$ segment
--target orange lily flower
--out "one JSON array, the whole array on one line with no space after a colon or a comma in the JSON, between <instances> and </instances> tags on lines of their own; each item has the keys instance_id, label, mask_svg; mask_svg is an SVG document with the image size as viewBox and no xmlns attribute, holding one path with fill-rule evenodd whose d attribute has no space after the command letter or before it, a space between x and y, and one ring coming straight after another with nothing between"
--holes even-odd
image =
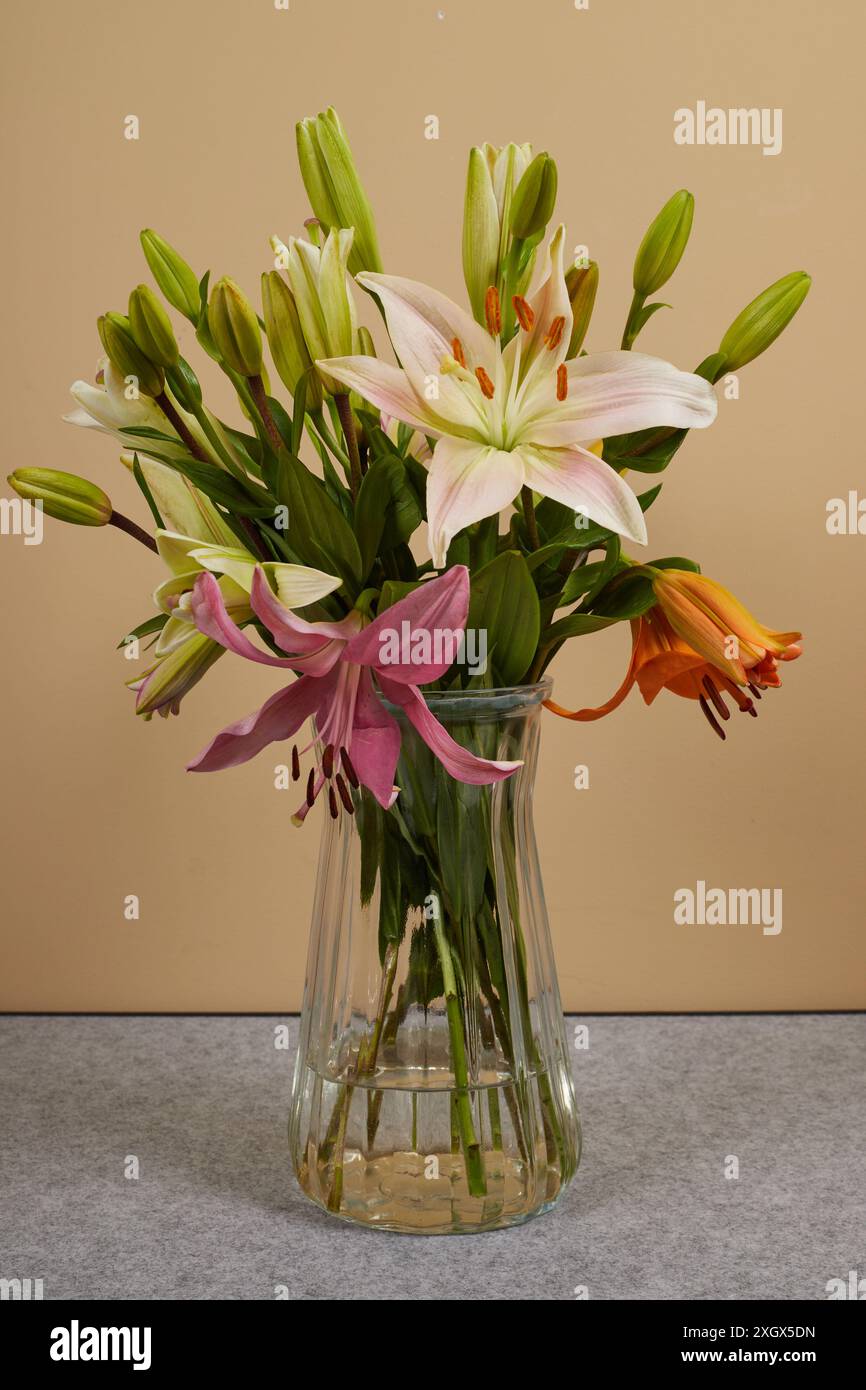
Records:
<instances>
[{"instance_id":1,"label":"orange lily flower","mask_svg":"<svg viewBox=\"0 0 866 1390\"><path fill-rule=\"evenodd\" d=\"M620 705L636 683L647 705L665 688L682 697L697 700L712 729L724 740L726 736L719 719L726 721L731 715L723 695L731 696L742 712L757 716L754 700L760 700L762 689L781 686L777 662L793 660L801 654L800 633L778 633L765 628L722 586L696 573L678 570L660 570L653 573L653 586L659 603L632 622L632 654L623 683L604 705L570 712L552 701L544 702L551 711L570 719L588 722L602 717Z\"/></svg>"}]
</instances>

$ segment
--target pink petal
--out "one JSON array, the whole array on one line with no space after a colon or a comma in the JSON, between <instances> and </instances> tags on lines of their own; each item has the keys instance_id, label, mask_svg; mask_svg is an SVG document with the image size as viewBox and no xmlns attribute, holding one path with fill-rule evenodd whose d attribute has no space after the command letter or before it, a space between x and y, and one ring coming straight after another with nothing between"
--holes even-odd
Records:
<instances>
[{"instance_id":1,"label":"pink petal","mask_svg":"<svg viewBox=\"0 0 866 1390\"><path fill-rule=\"evenodd\" d=\"M205 772L221 770L249 761L272 742L283 740L294 735L307 718L316 712L320 704L327 696L333 676L320 681L308 676L304 676L271 696L260 709L222 730L196 759L188 765L188 771Z\"/></svg>"},{"instance_id":2,"label":"pink petal","mask_svg":"<svg viewBox=\"0 0 866 1390\"><path fill-rule=\"evenodd\" d=\"M397 794L394 784L396 767L400 752L401 738L399 724L385 708L373 689L370 672L362 671L357 697L354 722L349 753L353 766L362 784L368 787L379 803L386 808L392 806Z\"/></svg>"},{"instance_id":3,"label":"pink petal","mask_svg":"<svg viewBox=\"0 0 866 1390\"><path fill-rule=\"evenodd\" d=\"M428 476L427 497L430 547L435 567L441 568L445 565L448 546L455 535L466 526L497 513L514 499L525 481L523 461L520 453L502 451L489 446L460 439L443 438L436 443Z\"/></svg>"},{"instance_id":4,"label":"pink petal","mask_svg":"<svg viewBox=\"0 0 866 1390\"><path fill-rule=\"evenodd\" d=\"M229 616L218 582L210 572L203 572L197 577L189 602L189 610L199 631L224 647L239 655L258 663L283 668L293 668L298 663L290 659L280 659L255 647Z\"/></svg>"},{"instance_id":5,"label":"pink petal","mask_svg":"<svg viewBox=\"0 0 866 1390\"><path fill-rule=\"evenodd\" d=\"M521 377L525 377L538 356L543 355L545 367L550 376L565 358L569 345L573 322L573 314L565 282L563 260L564 227L560 226L550 243L549 250L548 275L529 301L534 315L533 328L527 333L520 332L521 353L520 368ZM560 317L564 320L556 348L550 350L545 340L553 322Z\"/></svg>"},{"instance_id":6,"label":"pink petal","mask_svg":"<svg viewBox=\"0 0 866 1390\"><path fill-rule=\"evenodd\" d=\"M431 712L417 687L393 682L380 672L379 681L384 695L393 703L400 706L411 724L445 768L456 780L473 785L486 785L500 781L511 775L521 766L522 762L492 761L478 757L456 742Z\"/></svg>"},{"instance_id":7,"label":"pink petal","mask_svg":"<svg viewBox=\"0 0 866 1390\"><path fill-rule=\"evenodd\" d=\"M590 452L576 447L555 449L523 448L527 485L534 490L583 514L599 524L640 544L647 544L647 533L643 515L633 492L614 469ZM580 532L576 530L575 534L579 542Z\"/></svg>"},{"instance_id":8,"label":"pink petal","mask_svg":"<svg viewBox=\"0 0 866 1390\"><path fill-rule=\"evenodd\" d=\"M470 591L468 571L465 566L454 566L443 575L421 586L386 610L350 642L345 652L346 660L383 670L390 679L404 683L421 684L440 678L453 662L457 642L465 627ZM431 652L439 646L443 659L424 664L411 658L420 646L413 641L416 635L429 636ZM405 661L387 660L387 637L395 632Z\"/></svg>"},{"instance_id":9,"label":"pink petal","mask_svg":"<svg viewBox=\"0 0 866 1390\"><path fill-rule=\"evenodd\" d=\"M348 638L359 630L360 616L353 612L340 622L310 623L296 615L282 603L273 592L262 569L257 567L253 575L249 602L254 612L282 649L290 653L305 654L291 663L295 669L317 676L325 675L340 657Z\"/></svg>"}]
</instances>

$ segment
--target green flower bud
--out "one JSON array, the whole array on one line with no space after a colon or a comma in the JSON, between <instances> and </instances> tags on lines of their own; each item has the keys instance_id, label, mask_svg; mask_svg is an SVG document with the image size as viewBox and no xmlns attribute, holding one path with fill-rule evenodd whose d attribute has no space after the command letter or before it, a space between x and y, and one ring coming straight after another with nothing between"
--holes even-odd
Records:
<instances>
[{"instance_id":1,"label":"green flower bud","mask_svg":"<svg viewBox=\"0 0 866 1390\"><path fill-rule=\"evenodd\" d=\"M534 158L525 171L516 189L511 208L511 231L516 238L523 240L542 233L550 219L555 204L558 178L556 163L543 151Z\"/></svg>"},{"instance_id":2,"label":"green flower bud","mask_svg":"<svg viewBox=\"0 0 866 1390\"><path fill-rule=\"evenodd\" d=\"M354 354L357 343L357 320L347 270L353 237L350 229L329 232L322 250L308 242L292 237L288 249L287 275L309 356L315 364L325 359ZM321 375L325 390L333 395L343 393L345 388L326 375Z\"/></svg>"},{"instance_id":3,"label":"green flower bud","mask_svg":"<svg viewBox=\"0 0 866 1390\"><path fill-rule=\"evenodd\" d=\"M650 225L639 247L634 264L633 281L635 292L645 298L654 293L672 276L683 254L691 232L694 210L694 197L688 190L679 190L667 202Z\"/></svg>"},{"instance_id":4,"label":"green flower bud","mask_svg":"<svg viewBox=\"0 0 866 1390\"><path fill-rule=\"evenodd\" d=\"M164 368L172 367L178 362L179 350L169 317L151 289L142 283L129 296L129 322L132 335L138 347L151 361Z\"/></svg>"},{"instance_id":5,"label":"green flower bud","mask_svg":"<svg viewBox=\"0 0 866 1390\"><path fill-rule=\"evenodd\" d=\"M202 393L200 383L195 372L186 360L179 357L175 365L166 369L166 378L173 394L184 410L194 414L202 404Z\"/></svg>"},{"instance_id":6,"label":"green flower bud","mask_svg":"<svg viewBox=\"0 0 866 1390\"><path fill-rule=\"evenodd\" d=\"M201 298L197 279L190 266L167 242L151 229L146 229L140 233L141 245L149 267L160 290L171 305L194 323L198 323L201 316Z\"/></svg>"},{"instance_id":7,"label":"green flower bud","mask_svg":"<svg viewBox=\"0 0 866 1390\"><path fill-rule=\"evenodd\" d=\"M464 278L474 316L481 323L485 323L485 299L488 288L498 283L501 232L499 210L488 158L483 148L475 147L470 150L464 207L462 253Z\"/></svg>"},{"instance_id":8,"label":"green flower bud","mask_svg":"<svg viewBox=\"0 0 866 1390\"><path fill-rule=\"evenodd\" d=\"M572 266L566 274L565 280L573 314L573 326L568 350L566 355L568 359L576 357L582 348L586 336L593 311L598 287L599 275L598 266L595 261L590 261L587 267Z\"/></svg>"},{"instance_id":9,"label":"green flower bud","mask_svg":"<svg viewBox=\"0 0 866 1390\"><path fill-rule=\"evenodd\" d=\"M211 336L226 365L242 377L260 376L262 367L262 347L261 334L256 314L238 286L229 278L223 277L213 289L208 308L208 324Z\"/></svg>"},{"instance_id":10,"label":"green flower bud","mask_svg":"<svg viewBox=\"0 0 866 1390\"><path fill-rule=\"evenodd\" d=\"M294 397L299 379L307 373L306 409L314 412L321 408L323 397L322 385L317 372L311 372L312 362L303 334L294 298L283 276L277 270L262 274L262 300L266 334L275 366L283 383Z\"/></svg>"},{"instance_id":11,"label":"green flower bud","mask_svg":"<svg viewBox=\"0 0 866 1390\"><path fill-rule=\"evenodd\" d=\"M382 265L372 208L357 173L349 143L336 111L330 108L314 118L307 118L296 125L297 150L301 174L313 211L327 233L330 229L352 228L355 232L348 269L354 274L363 271L382 272Z\"/></svg>"},{"instance_id":12,"label":"green flower bud","mask_svg":"<svg viewBox=\"0 0 866 1390\"><path fill-rule=\"evenodd\" d=\"M120 313L110 312L98 319L97 326L104 349L112 364L124 379L134 378L141 395L156 398L162 394L164 387L164 373L162 368L150 360L137 344L131 330L129 319Z\"/></svg>"},{"instance_id":13,"label":"green flower bud","mask_svg":"<svg viewBox=\"0 0 866 1390\"><path fill-rule=\"evenodd\" d=\"M358 343L358 354L375 358L377 355L373 338L369 330L365 326L360 326L357 331Z\"/></svg>"},{"instance_id":14,"label":"green flower bud","mask_svg":"<svg viewBox=\"0 0 866 1390\"><path fill-rule=\"evenodd\" d=\"M112 513L112 504L107 495L95 484L70 473L38 467L26 467L15 470L8 478L8 482L21 498L41 502L44 514L71 524L90 526L103 526L109 523Z\"/></svg>"},{"instance_id":15,"label":"green flower bud","mask_svg":"<svg viewBox=\"0 0 866 1390\"><path fill-rule=\"evenodd\" d=\"M725 333L719 348L719 355L725 359L723 371L735 371L763 353L779 335L795 315L811 287L811 278L806 272L794 272L783 277L758 295L738 316Z\"/></svg>"}]
</instances>

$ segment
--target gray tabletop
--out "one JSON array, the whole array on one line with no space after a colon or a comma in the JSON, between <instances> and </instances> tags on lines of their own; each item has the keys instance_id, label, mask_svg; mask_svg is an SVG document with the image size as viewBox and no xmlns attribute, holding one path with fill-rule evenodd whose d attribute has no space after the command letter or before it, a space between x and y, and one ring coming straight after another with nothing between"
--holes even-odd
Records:
<instances>
[{"instance_id":1,"label":"gray tabletop","mask_svg":"<svg viewBox=\"0 0 866 1390\"><path fill-rule=\"evenodd\" d=\"M599 1017L567 1021L572 1041L576 1022L587 1024L588 1047L573 1052L586 1144L582 1169L556 1209L520 1228L478 1236L411 1238L358 1229L322 1214L300 1194L289 1167L284 1137L293 1050L275 1047L279 1025L288 1021L292 1045L298 1021L261 1017L0 1017L0 1278L42 1278L45 1298L392 1300L397 1299L827 1299L830 1280L866 1274L864 1016Z\"/></svg>"}]
</instances>

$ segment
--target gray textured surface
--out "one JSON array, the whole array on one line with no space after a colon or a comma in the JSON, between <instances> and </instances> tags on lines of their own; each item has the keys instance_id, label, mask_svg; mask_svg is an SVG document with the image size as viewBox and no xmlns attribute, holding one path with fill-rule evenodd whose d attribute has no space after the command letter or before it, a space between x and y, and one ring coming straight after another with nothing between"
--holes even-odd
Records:
<instances>
[{"instance_id":1,"label":"gray textured surface","mask_svg":"<svg viewBox=\"0 0 866 1390\"><path fill-rule=\"evenodd\" d=\"M291 1299L571 1299L580 1284L596 1299L826 1298L826 1282L855 1268L866 1275L864 1050L866 1019L858 1016L589 1018L589 1050L574 1055L586 1140L584 1165L557 1209L520 1228L473 1237L409 1238L359 1230L323 1215L301 1196L290 1173L284 1140L291 1057L274 1047L275 1018L0 1018L0 1276L45 1279L45 1298L273 1299L275 1286L286 1285ZM731 1153L739 1158L740 1178L726 1181L722 1164ZM140 1159L140 1180L123 1177L127 1154Z\"/></svg>"}]
</instances>

